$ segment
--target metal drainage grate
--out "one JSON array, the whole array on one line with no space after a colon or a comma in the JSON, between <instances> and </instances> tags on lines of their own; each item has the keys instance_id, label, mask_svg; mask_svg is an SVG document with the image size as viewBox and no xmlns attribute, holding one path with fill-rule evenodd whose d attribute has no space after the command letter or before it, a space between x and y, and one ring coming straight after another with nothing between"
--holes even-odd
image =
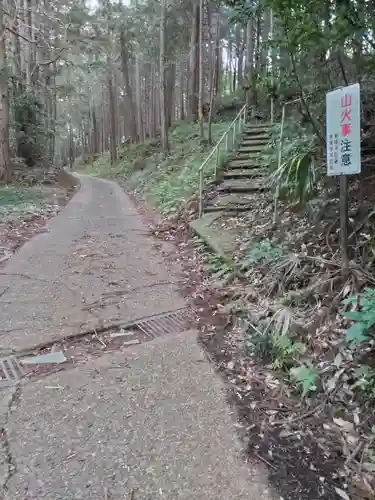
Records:
<instances>
[{"instance_id":1,"label":"metal drainage grate","mask_svg":"<svg viewBox=\"0 0 375 500\"><path fill-rule=\"evenodd\" d=\"M136 323L134 325L149 337L153 338L167 334L179 333L191 327L194 320L194 314L192 308L185 308L172 312L166 313L143 320Z\"/></svg>"},{"instance_id":2,"label":"metal drainage grate","mask_svg":"<svg viewBox=\"0 0 375 500\"><path fill-rule=\"evenodd\" d=\"M23 370L18 361L13 355L9 357L3 358L0 359L0 387L8 386L14 384L22 378L23 374Z\"/></svg>"}]
</instances>

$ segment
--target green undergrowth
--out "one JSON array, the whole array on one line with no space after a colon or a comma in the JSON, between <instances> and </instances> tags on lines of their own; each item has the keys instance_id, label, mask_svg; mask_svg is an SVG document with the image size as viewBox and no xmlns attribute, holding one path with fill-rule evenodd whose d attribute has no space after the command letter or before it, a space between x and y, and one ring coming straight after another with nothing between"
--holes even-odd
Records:
<instances>
[{"instance_id":1,"label":"green undergrowth","mask_svg":"<svg viewBox=\"0 0 375 500\"><path fill-rule=\"evenodd\" d=\"M121 148L119 152L119 159L115 165L110 165L108 153L95 157L92 163L78 166L81 171L93 175L115 180L129 188L141 193L162 212L167 214L177 212L184 208L189 200L196 196L199 186L199 168L213 147L200 140L198 124L189 122L180 122L173 125L170 130L169 137L170 151L168 155L164 155L160 150L160 145L157 139L148 140L142 143L127 145ZM214 144L220 138L230 124L226 120L212 125ZM205 169L205 182L213 179L216 158L214 156L212 161L208 163ZM222 165L225 161L225 157L221 155L219 160Z\"/></svg>"},{"instance_id":2,"label":"green undergrowth","mask_svg":"<svg viewBox=\"0 0 375 500\"><path fill-rule=\"evenodd\" d=\"M245 279L262 266L275 266L284 261L288 251L275 240L266 238L249 242L242 255L236 262L228 260L214 253L212 249L197 236L194 241L196 251L201 255L204 269L210 277L212 287L222 289L229 284L232 288L236 282L239 288L225 310L245 320L246 327L244 333L244 337L247 355L258 360L272 370L276 376L284 382L304 399L319 393L328 393L336 388L344 366L347 366L351 390L355 396L362 397L375 401L375 369L373 361L375 354L375 288L365 288L363 292L357 295L352 295L343 300L339 313L342 318L348 320L345 333L324 362L318 362L312 354L308 338L296 329L293 318L293 310L281 301L277 310L273 315L254 323L246 321L250 313L241 295L241 283L244 291L242 295L246 295ZM358 356L361 348L364 356ZM356 362L351 361L348 367L348 362L354 358Z\"/></svg>"},{"instance_id":3,"label":"green undergrowth","mask_svg":"<svg viewBox=\"0 0 375 500\"><path fill-rule=\"evenodd\" d=\"M34 212L43 206L46 200L45 195L42 190L34 187L30 187L10 185L8 186L0 186L0 220L3 221L16 216L23 214L23 213Z\"/></svg>"},{"instance_id":4,"label":"green undergrowth","mask_svg":"<svg viewBox=\"0 0 375 500\"><path fill-rule=\"evenodd\" d=\"M247 355L256 358L273 371L275 375L284 382L304 399L314 395L327 394L339 389L339 384L346 383L354 399L363 398L375 405L375 288L366 287L361 293L352 295L342 300L338 314L342 321L343 331L342 338L333 343L333 347L326 359L318 360L311 350L307 335L297 329L293 319L293 309L280 301L278 310L273 315L254 323L248 322L244 334ZM202 256L203 266L210 277L212 286L221 289L227 285L232 285L237 278L244 284L244 279L261 266L277 265L285 259L286 251L276 240L265 239L250 242L244 252L243 257L236 262L230 261L214 253L200 238L195 238L195 248ZM246 321L250 310L244 309L239 286L235 297L226 309ZM345 370L346 376L343 381L339 380Z\"/></svg>"}]
</instances>

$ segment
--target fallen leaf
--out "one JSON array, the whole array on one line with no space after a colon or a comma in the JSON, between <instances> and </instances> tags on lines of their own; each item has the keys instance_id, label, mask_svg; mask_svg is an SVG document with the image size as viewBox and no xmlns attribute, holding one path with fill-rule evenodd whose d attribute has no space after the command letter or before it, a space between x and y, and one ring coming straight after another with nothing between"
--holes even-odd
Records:
<instances>
[{"instance_id":1,"label":"fallen leaf","mask_svg":"<svg viewBox=\"0 0 375 500\"><path fill-rule=\"evenodd\" d=\"M375 464L370 462L364 462L363 465L363 469L371 473L374 473L375 471Z\"/></svg>"},{"instance_id":2,"label":"fallen leaf","mask_svg":"<svg viewBox=\"0 0 375 500\"><path fill-rule=\"evenodd\" d=\"M334 359L334 364L337 368L341 368L340 367L343 361L343 357L341 353L338 353Z\"/></svg>"},{"instance_id":3,"label":"fallen leaf","mask_svg":"<svg viewBox=\"0 0 375 500\"><path fill-rule=\"evenodd\" d=\"M354 425L350 422L346 421L341 418L333 418L333 422L337 425L342 428L347 432L352 432L354 429Z\"/></svg>"},{"instance_id":4,"label":"fallen leaf","mask_svg":"<svg viewBox=\"0 0 375 500\"><path fill-rule=\"evenodd\" d=\"M343 490L337 487L335 487L335 490L338 495L344 500L350 500L350 498L347 493Z\"/></svg>"},{"instance_id":5,"label":"fallen leaf","mask_svg":"<svg viewBox=\"0 0 375 500\"><path fill-rule=\"evenodd\" d=\"M360 495L369 500L373 500L375 494L374 490L365 476L362 476L361 480L360 481L357 485L358 491L359 489L361 493L362 494Z\"/></svg>"}]
</instances>

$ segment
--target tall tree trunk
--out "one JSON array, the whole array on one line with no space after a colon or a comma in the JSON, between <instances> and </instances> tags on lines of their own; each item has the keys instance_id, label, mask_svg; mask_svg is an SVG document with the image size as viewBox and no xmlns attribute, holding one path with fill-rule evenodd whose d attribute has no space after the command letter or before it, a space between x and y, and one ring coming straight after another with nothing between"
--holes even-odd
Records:
<instances>
[{"instance_id":1,"label":"tall tree trunk","mask_svg":"<svg viewBox=\"0 0 375 500\"><path fill-rule=\"evenodd\" d=\"M97 119L96 112L94 105L93 104L92 113L92 124L93 136L91 154L95 154L99 152L99 143L100 139L99 134L97 123Z\"/></svg>"},{"instance_id":2,"label":"tall tree trunk","mask_svg":"<svg viewBox=\"0 0 375 500\"><path fill-rule=\"evenodd\" d=\"M108 57L108 86L109 108L108 112L109 114L110 136L110 159L112 166L117 160L117 148L116 139L117 133L116 120L115 93L113 83L113 71L111 66L112 64Z\"/></svg>"},{"instance_id":3,"label":"tall tree trunk","mask_svg":"<svg viewBox=\"0 0 375 500\"><path fill-rule=\"evenodd\" d=\"M69 127L69 166L70 170L73 170L74 158L74 147L73 134L72 119L70 116Z\"/></svg>"},{"instance_id":4,"label":"tall tree trunk","mask_svg":"<svg viewBox=\"0 0 375 500\"><path fill-rule=\"evenodd\" d=\"M190 65L189 78L188 101L188 116L190 120L198 120L198 91L199 83L198 85L199 77L199 44L200 8L198 0L194 0L192 22L190 46Z\"/></svg>"},{"instance_id":5,"label":"tall tree trunk","mask_svg":"<svg viewBox=\"0 0 375 500\"><path fill-rule=\"evenodd\" d=\"M5 34L4 9L0 6L0 182L7 182L11 176L11 168L9 150L9 103L8 92L7 69Z\"/></svg>"},{"instance_id":6,"label":"tall tree trunk","mask_svg":"<svg viewBox=\"0 0 375 500\"><path fill-rule=\"evenodd\" d=\"M262 44L260 58L260 70L262 74L266 74L268 63L268 42L270 30L270 20L271 22L270 13L270 9L266 8L263 15L263 21L262 40Z\"/></svg>"},{"instance_id":7,"label":"tall tree trunk","mask_svg":"<svg viewBox=\"0 0 375 500\"><path fill-rule=\"evenodd\" d=\"M200 132L200 136L201 140L204 140L204 117L203 113L204 75L204 70L203 59L204 55L203 36L203 18L204 0L200 0L199 11L199 57L199 116Z\"/></svg>"},{"instance_id":8,"label":"tall tree trunk","mask_svg":"<svg viewBox=\"0 0 375 500\"><path fill-rule=\"evenodd\" d=\"M153 65L151 65L150 89L150 130L149 132L151 137L155 137L156 135L156 114L155 109L156 111L155 96L155 88L156 84L155 77L155 71Z\"/></svg>"},{"instance_id":9,"label":"tall tree trunk","mask_svg":"<svg viewBox=\"0 0 375 500\"><path fill-rule=\"evenodd\" d=\"M30 90L32 83L32 73L34 69L35 61L35 49L33 43L27 43L28 54L27 58L26 79L26 85ZM27 35L28 39L34 42L33 19L33 5L32 0L25 0L25 8L27 23Z\"/></svg>"},{"instance_id":10,"label":"tall tree trunk","mask_svg":"<svg viewBox=\"0 0 375 500\"><path fill-rule=\"evenodd\" d=\"M216 54L215 59L216 63L215 86L215 95L219 95L220 93L220 82L221 68L222 50L220 45L221 35L221 20L220 11L219 9L217 14L216 39L216 43L215 50Z\"/></svg>"},{"instance_id":11,"label":"tall tree trunk","mask_svg":"<svg viewBox=\"0 0 375 500\"><path fill-rule=\"evenodd\" d=\"M51 91L51 108L52 106L51 114L51 118L50 131L51 135L50 148L50 154L51 162L53 163L55 157L56 139L56 131L57 109L57 100L56 77L56 71L57 73L56 60L53 64L52 88Z\"/></svg>"},{"instance_id":12,"label":"tall tree trunk","mask_svg":"<svg viewBox=\"0 0 375 500\"><path fill-rule=\"evenodd\" d=\"M258 97L257 86L258 78L260 74L261 64L261 53L260 55L261 47L261 18L259 14L256 21L256 28L255 51L255 66L252 80L250 83L251 87L250 91L251 93L251 105L257 108L258 104Z\"/></svg>"},{"instance_id":13,"label":"tall tree trunk","mask_svg":"<svg viewBox=\"0 0 375 500\"><path fill-rule=\"evenodd\" d=\"M234 92L233 83L233 71L232 73L233 67L233 48L231 38L228 43L228 70L229 88L229 92L232 93Z\"/></svg>"},{"instance_id":14,"label":"tall tree trunk","mask_svg":"<svg viewBox=\"0 0 375 500\"><path fill-rule=\"evenodd\" d=\"M243 77L243 61L244 49L243 36L242 29L240 25L238 25L236 29L236 42L237 60L238 58L237 67L237 87L241 86L242 85Z\"/></svg>"},{"instance_id":15,"label":"tall tree trunk","mask_svg":"<svg viewBox=\"0 0 375 500\"><path fill-rule=\"evenodd\" d=\"M137 130L137 121L136 114L133 97L133 93L132 88L130 84L128 64L129 64L129 60L127 46L127 40L126 42L124 27L122 27L120 33L120 40L121 62L121 68L123 77L123 81L125 88L126 111L128 115L128 119L131 139L135 141L139 140L139 136Z\"/></svg>"},{"instance_id":16,"label":"tall tree trunk","mask_svg":"<svg viewBox=\"0 0 375 500\"><path fill-rule=\"evenodd\" d=\"M169 148L168 137L168 126L166 112L166 93L165 70L165 35L166 27L165 4L165 0L161 0L160 25L160 71L160 107L161 129L161 145L164 152L167 152Z\"/></svg>"},{"instance_id":17,"label":"tall tree trunk","mask_svg":"<svg viewBox=\"0 0 375 500\"><path fill-rule=\"evenodd\" d=\"M179 97L180 95L179 110L179 119L184 121L185 117L185 105L184 98L185 92L184 94L185 86L184 88L185 79L184 81L185 68L185 64L183 60L180 64L179 77L179 83L180 89Z\"/></svg>"},{"instance_id":18,"label":"tall tree trunk","mask_svg":"<svg viewBox=\"0 0 375 500\"><path fill-rule=\"evenodd\" d=\"M135 82L136 90L136 97L137 119L137 133L139 140L144 141L143 126L142 114L141 91L140 68L139 53L139 49L138 45L136 49L135 60L135 76L136 84Z\"/></svg>"},{"instance_id":19,"label":"tall tree trunk","mask_svg":"<svg viewBox=\"0 0 375 500\"><path fill-rule=\"evenodd\" d=\"M250 19L247 24L246 39L246 66L245 71L246 69L247 87L247 103L249 107L252 102L252 85L253 81L254 61L254 23L253 19Z\"/></svg>"},{"instance_id":20,"label":"tall tree trunk","mask_svg":"<svg viewBox=\"0 0 375 500\"><path fill-rule=\"evenodd\" d=\"M176 78L176 66L175 62L171 62L169 66L167 71L166 94L166 102L167 124L168 128L170 127L174 118L174 97Z\"/></svg>"},{"instance_id":21,"label":"tall tree trunk","mask_svg":"<svg viewBox=\"0 0 375 500\"><path fill-rule=\"evenodd\" d=\"M208 142L211 146L212 142L212 121L214 104L215 96L215 80L216 74L215 67L215 63L212 69L212 75L210 91L209 115L208 118Z\"/></svg>"}]
</instances>

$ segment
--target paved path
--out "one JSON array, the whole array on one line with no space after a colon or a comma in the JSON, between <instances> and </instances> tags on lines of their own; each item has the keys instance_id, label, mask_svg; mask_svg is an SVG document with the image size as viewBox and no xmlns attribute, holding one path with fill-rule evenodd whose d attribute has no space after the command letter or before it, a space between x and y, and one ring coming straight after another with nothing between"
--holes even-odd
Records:
<instances>
[{"instance_id":1,"label":"paved path","mask_svg":"<svg viewBox=\"0 0 375 500\"><path fill-rule=\"evenodd\" d=\"M24 382L17 387L0 390L0 499L97 500L271 500L265 479L260 469L244 462L234 428L234 420L226 404L223 386L197 344L195 332L189 330L89 360L68 370ZM49 233L37 237L27 244L10 261L1 277L1 285L6 292L1 297L1 347L4 352L32 347L107 321L129 321L144 316L181 308L185 303L177 292L177 284L171 269L166 268L135 208L116 184L83 177L81 189L61 214L49 223ZM118 291L128 288L130 292L118 308L108 304L97 311L87 311L86 305L99 299L109 286Z\"/></svg>"},{"instance_id":2,"label":"paved path","mask_svg":"<svg viewBox=\"0 0 375 500\"><path fill-rule=\"evenodd\" d=\"M158 313L181 308L184 304L177 291L176 280L166 267L161 256L134 206L118 185L114 183L82 176L82 188L62 212L48 224L48 232L35 236L9 261L5 270L0 270L0 347L3 353L14 350L26 349L50 341L115 322L125 322ZM106 301L100 300L107 292L113 294Z\"/></svg>"}]
</instances>

